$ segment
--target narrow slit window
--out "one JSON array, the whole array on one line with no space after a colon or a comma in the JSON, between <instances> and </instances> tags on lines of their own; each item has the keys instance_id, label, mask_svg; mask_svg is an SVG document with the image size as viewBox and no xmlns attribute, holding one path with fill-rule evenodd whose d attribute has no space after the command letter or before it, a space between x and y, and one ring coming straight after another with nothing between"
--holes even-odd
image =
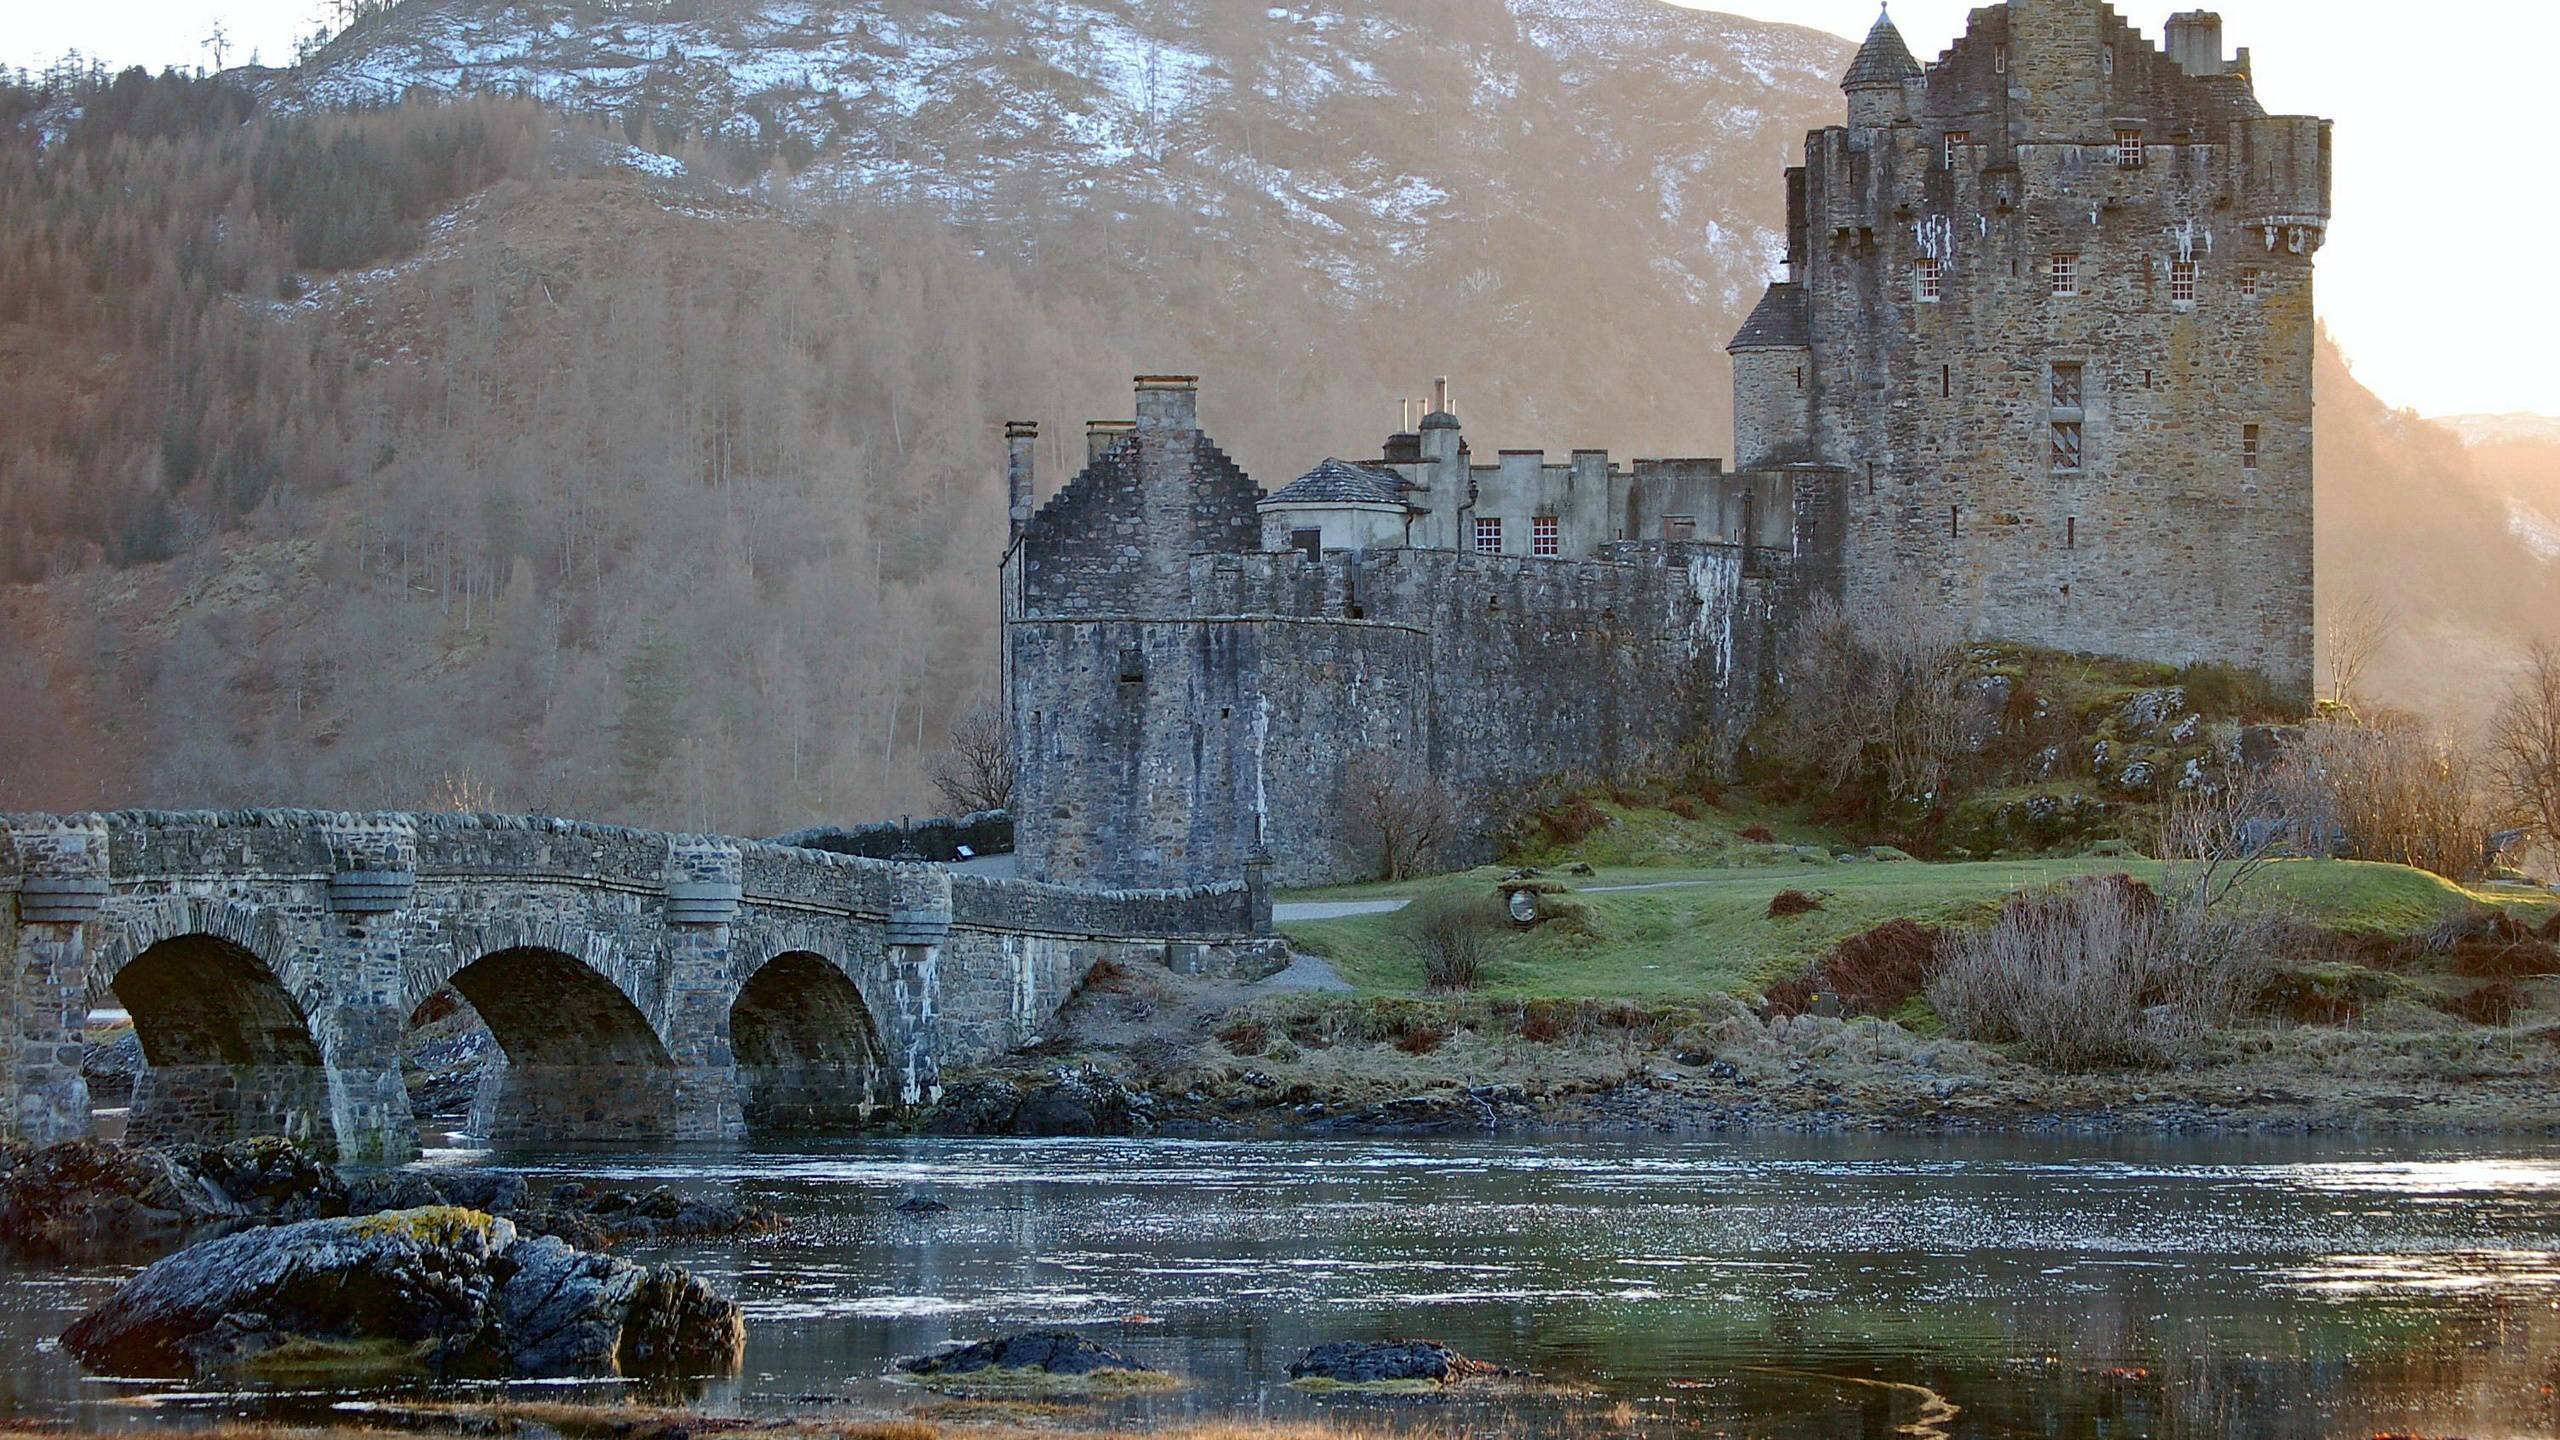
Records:
<instances>
[{"instance_id":1,"label":"narrow slit window","mask_svg":"<svg viewBox=\"0 0 2560 1440\"><path fill-rule=\"evenodd\" d=\"M2116 48L2110 44L2103 47L2101 59L2101 68L2103 74L2111 75L2115 73L2116 65Z\"/></svg>"},{"instance_id":2,"label":"narrow slit window","mask_svg":"<svg viewBox=\"0 0 2560 1440\"><path fill-rule=\"evenodd\" d=\"M2172 261L2170 291L2173 304L2192 305L2196 302L2198 282L2198 263L2192 260Z\"/></svg>"},{"instance_id":3,"label":"narrow slit window","mask_svg":"<svg viewBox=\"0 0 2560 1440\"><path fill-rule=\"evenodd\" d=\"M1952 169L1956 167L1962 156L1963 150L1971 144L1972 137L1969 131L1956 130L1947 132L1944 138L1943 156L1946 167Z\"/></svg>"},{"instance_id":4,"label":"narrow slit window","mask_svg":"<svg viewBox=\"0 0 2560 1440\"><path fill-rule=\"evenodd\" d=\"M2052 367L2051 405L2058 410L2082 410L2085 406L2085 369L2081 362L2056 362Z\"/></svg>"},{"instance_id":5,"label":"narrow slit window","mask_svg":"<svg viewBox=\"0 0 2560 1440\"><path fill-rule=\"evenodd\" d=\"M2074 297L2081 293L2081 257L2079 253L2058 251L2051 254L2049 271L2050 293L2057 297Z\"/></svg>"},{"instance_id":6,"label":"narrow slit window","mask_svg":"<svg viewBox=\"0 0 2560 1440\"><path fill-rule=\"evenodd\" d=\"M2139 129L2118 129L2115 133L2115 156L2117 167L2124 169L2140 168L2145 164L2146 148L2144 132Z\"/></svg>"},{"instance_id":7,"label":"narrow slit window","mask_svg":"<svg viewBox=\"0 0 2560 1440\"><path fill-rule=\"evenodd\" d=\"M2261 450L2261 428L2254 423L2243 426L2242 441L2242 463L2245 471L2254 474L2260 468Z\"/></svg>"},{"instance_id":8,"label":"narrow slit window","mask_svg":"<svg viewBox=\"0 0 2560 1440\"><path fill-rule=\"evenodd\" d=\"M1936 257L1923 257L1917 262L1915 288L1918 303L1935 304L1942 300L1944 283L1944 262Z\"/></svg>"},{"instance_id":9,"label":"narrow slit window","mask_svg":"<svg viewBox=\"0 0 2560 1440\"><path fill-rule=\"evenodd\" d=\"M1533 555L1537 557L1556 558L1560 556L1560 524L1557 516L1538 516L1533 518Z\"/></svg>"},{"instance_id":10,"label":"narrow slit window","mask_svg":"<svg viewBox=\"0 0 2560 1440\"><path fill-rule=\"evenodd\" d=\"M2009 68L2009 50L2006 44L1998 44L1993 47L1994 74L2006 74Z\"/></svg>"},{"instance_id":11,"label":"narrow slit window","mask_svg":"<svg viewBox=\"0 0 2560 1440\"><path fill-rule=\"evenodd\" d=\"M2066 519L2066 549L2076 549L2076 517Z\"/></svg>"},{"instance_id":12,"label":"narrow slit window","mask_svg":"<svg viewBox=\"0 0 2560 1440\"><path fill-rule=\"evenodd\" d=\"M1501 553L1503 546L1503 521L1498 517L1481 517L1475 520L1474 528L1475 548L1478 553L1489 554Z\"/></svg>"},{"instance_id":13,"label":"narrow slit window","mask_svg":"<svg viewBox=\"0 0 2560 1440\"><path fill-rule=\"evenodd\" d=\"M1805 367L1797 366L1794 373L1795 388L1800 391L1804 389L1805 381Z\"/></svg>"},{"instance_id":14,"label":"narrow slit window","mask_svg":"<svg viewBox=\"0 0 2560 1440\"><path fill-rule=\"evenodd\" d=\"M1949 514L1949 532L1951 538L1957 538L1961 536L1960 519L1960 506L1950 505Z\"/></svg>"},{"instance_id":15,"label":"narrow slit window","mask_svg":"<svg viewBox=\"0 0 2560 1440\"><path fill-rule=\"evenodd\" d=\"M2083 424L2075 421L2056 421L2051 424L2052 440L2052 469L2059 471L2078 471L2083 468L2084 448Z\"/></svg>"},{"instance_id":16,"label":"narrow slit window","mask_svg":"<svg viewBox=\"0 0 2560 1440\"><path fill-rule=\"evenodd\" d=\"M1941 371L1941 388L1942 398L1951 398L1951 365L1942 364Z\"/></svg>"}]
</instances>

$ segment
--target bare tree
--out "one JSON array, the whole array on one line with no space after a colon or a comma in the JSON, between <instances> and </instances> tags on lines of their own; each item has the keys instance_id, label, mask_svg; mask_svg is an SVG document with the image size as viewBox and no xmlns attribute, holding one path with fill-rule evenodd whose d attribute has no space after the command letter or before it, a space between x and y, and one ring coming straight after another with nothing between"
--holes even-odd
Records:
<instances>
[{"instance_id":1,"label":"bare tree","mask_svg":"<svg viewBox=\"0 0 2560 1440\"><path fill-rule=\"evenodd\" d=\"M2538 639L2531 645L2524 671L2511 683L2490 724L2487 741L2487 763L2495 798L2503 817L2530 831L2544 845L2560 850L2560 644Z\"/></svg>"},{"instance_id":2,"label":"bare tree","mask_svg":"<svg viewBox=\"0 0 2560 1440\"><path fill-rule=\"evenodd\" d=\"M2219 906L2239 894L2295 837L2302 822L2286 812L2283 789L2273 774L2235 767L2218 783L2178 794L2162 819L2158 855L2165 865L2161 883L2176 903L2204 908Z\"/></svg>"},{"instance_id":3,"label":"bare tree","mask_svg":"<svg viewBox=\"0 0 2560 1440\"><path fill-rule=\"evenodd\" d=\"M1782 711L1765 738L1782 765L1816 775L1827 789L1862 788L1883 801L1923 801L1938 795L1963 744L1963 651L1957 636L1907 608L1870 616L1853 616L1834 600L1816 601L1792 628L1786 653Z\"/></svg>"},{"instance_id":4,"label":"bare tree","mask_svg":"<svg viewBox=\"0 0 2560 1440\"><path fill-rule=\"evenodd\" d=\"M1455 826L1456 806L1446 787L1418 761L1393 751L1371 750L1355 755L1345 769L1339 793L1340 824L1338 830L1346 858L1367 868L1375 878L1396 882L1425 872L1437 861Z\"/></svg>"},{"instance_id":5,"label":"bare tree","mask_svg":"<svg viewBox=\"0 0 2560 1440\"><path fill-rule=\"evenodd\" d=\"M955 815L1011 808L1019 770L1004 714L994 702L982 701L972 706L950 729L947 748L929 764L929 781Z\"/></svg>"},{"instance_id":6,"label":"bare tree","mask_svg":"<svg viewBox=\"0 0 2560 1440\"><path fill-rule=\"evenodd\" d=\"M2491 820L2473 756L2413 716L2384 713L2366 721L2331 717L2308 725L2274 775L2285 819L2305 844L2349 858L2405 865L2460 880L2480 871Z\"/></svg>"},{"instance_id":7,"label":"bare tree","mask_svg":"<svg viewBox=\"0 0 2560 1440\"><path fill-rule=\"evenodd\" d=\"M2322 638L2329 680L2329 701L2342 707L2354 709L2362 678L2382 647L2398 633L2401 622L2396 606L2370 591L2358 594L2329 617Z\"/></svg>"}]
</instances>

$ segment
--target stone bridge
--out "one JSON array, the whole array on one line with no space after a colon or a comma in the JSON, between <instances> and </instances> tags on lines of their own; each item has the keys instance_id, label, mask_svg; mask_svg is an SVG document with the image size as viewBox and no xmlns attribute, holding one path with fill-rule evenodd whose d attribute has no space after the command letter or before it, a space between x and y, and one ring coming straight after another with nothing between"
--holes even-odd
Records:
<instances>
[{"instance_id":1,"label":"stone bridge","mask_svg":"<svg viewBox=\"0 0 2560 1440\"><path fill-rule=\"evenodd\" d=\"M0 985L0 1137L42 1143L92 1133L82 1062L84 1018L98 1006L129 1011L145 1058L127 1128L137 1140L212 1140L279 1132L346 1160L400 1161L419 1150L398 1049L420 1003L449 986L485 1020L503 1057L483 1078L470 1129L491 1142L718 1140L845 1127L878 1110L932 1100L941 1069L1026 1043L1103 960L1205 969L1268 944L1268 875L1184 891L1086 891L718 837L664 834L538 817L230 811L0 817Z\"/></svg>"}]
</instances>

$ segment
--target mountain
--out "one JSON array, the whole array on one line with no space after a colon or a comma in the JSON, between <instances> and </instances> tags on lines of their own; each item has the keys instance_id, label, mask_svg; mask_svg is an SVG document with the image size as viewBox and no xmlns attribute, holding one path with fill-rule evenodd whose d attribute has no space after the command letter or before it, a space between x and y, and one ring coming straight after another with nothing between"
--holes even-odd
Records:
<instances>
[{"instance_id":1,"label":"mountain","mask_svg":"<svg viewBox=\"0 0 2560 1440\"><path fill-rule=\"evenodd\" d=\"M1246 466L1274 485L1326 455L1372 452L1407 397L1445 373L1484 444L1611 447L1620 455L1722 453L1731 427L1723 345L1768 274L1782 219L1780 173L1808 129L1834 116L1850 45L1835 37L1635 0L1338 0L1265 8L1134 0L1075 5L905 0L835 6L407 0L339 37L301 69L198 82L128 77L0 98L0 456L0 601L0 697L30 721L0 761L0 804L482 804L756 832L933 807L922 764L993 673L992 563L1002 543L995 421L1044 419L1043 487L1068 478L1086 417L1125 414L1131 373L1198 370L1206 421Z\"/></svg>"},{"instance_id":2,"label":"mountain","mask_svg":"<svg viewBox=\"0 0 2560 1440\"><path fill-rule=\"evenodd\" d=\"M2560 419L2526 412L2513 412L2504 414L2480 414L2434 417L2431 422L2453 432L2466 444L2474 446L2521 443L2540 444L2560 444Z\"/></svg>"}]
</instances>

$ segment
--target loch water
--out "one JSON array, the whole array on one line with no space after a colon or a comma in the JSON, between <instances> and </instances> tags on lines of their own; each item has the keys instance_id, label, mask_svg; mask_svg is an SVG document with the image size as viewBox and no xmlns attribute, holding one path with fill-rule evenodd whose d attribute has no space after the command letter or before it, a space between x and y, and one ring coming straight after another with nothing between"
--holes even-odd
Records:
<instances>
[{"instance_id":1,"label":"loch water","mask_svg":"<svg viewBox=\"0 0 2560 1440\"><path fill-rule=\"evenodd\" d=\"M1185 1379L1180 1389L1090 1405L1095 1423L1213 1417L1328 1418L1439 1433L1537 1435L2560 1435L2560 1146L2460 1140L1759 1137L1599 1141L912 1140L640 1153L431 1152L429 1166L501 1165L560 1180L731 1194L789 1217L779 1236L635 1247L635 1256L688 1264L748 1309L746 1373L687 1392L708 1408L810 1417L934 1403L895 1376L895 1360L1010 1329L1070 1326ZM399 1396L226 1391L86 1378L52 1338L124 1272L4 1263L0 1279L0 1412L113 1428L332 1411L350 1415ZM1287 1362L1319 1340L1428 1336L1537 1377L1428 1399L1312 1393L1286 1383ZM622 1394L594 1384L523 1391L549 1399ZM948 1213L911 1217L893 1208L913 1195L942 1200Z\"/></svg>"}]
</instances>

